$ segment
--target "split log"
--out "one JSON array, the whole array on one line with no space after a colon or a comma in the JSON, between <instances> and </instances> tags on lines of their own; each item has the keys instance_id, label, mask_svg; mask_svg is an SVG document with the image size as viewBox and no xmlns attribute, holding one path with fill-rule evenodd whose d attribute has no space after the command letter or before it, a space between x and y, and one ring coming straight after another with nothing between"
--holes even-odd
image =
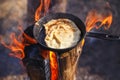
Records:
<instances>
[{"instance_id":1,"label":"split log","mask_svg":"<svg viewBox=\"0 0 120 80\"><path fill-rule=\"evenodd\" d=\"M49 67L50 69L49 64L49 60L48 59L44 59L40 54L41 52L39 47L40 46L36 44L32 44L34 45L26 46L24 51L25 53L25 58L22 59L24 60L22 60L27 70L28 75L30 78L30 80L50 80L50 71Z\"/></svg>"},{"instance_id":2,"label":"split log","mask_svg":"<svg viewBox=\"0 0 120 80\"><path fill-rule=\"evenodd\" d=\"M59 80L75 80L75 74L78 61L79 58L81 54L82 50L82 40L75 48L69 51L64 53L61 55L60 54L59 61L59 67L60 71L59 69L60 73L59 76Z\"/></svg>"},{"instance_id":3,"label":"split log","mask_svg":"<svg viewBox=\"0 0 120 80\"><path fill-rule=\"evenodd\" d=\"M82 40L76 47L69 51L64 53L60 53L62 54L58 56L59 55L57 55L59 62L58 60L59 68L59 76L58 80L74 80L75 78L75 74L76 68L78 61L79 58L81 54L82 48ZM45 64L45 59L44 59L41 57L40 59L40 54L38 55L35 54L42 53L42 52L36 49L41 46L34 46L30 45L33 47L29 48L28 47L28 52L25 51L26 55L25 54L25 59L27 59L26 57L30 58L28 59L33 59L32 62L28 60L27 62L30 63L30 64L26 66L28 71L29 77L30 75L31 80L43 80L41 79L42 77L46 78L44 80L50 80L50 62L47 62L47 64ZM29 34L29 36L33 37L33 34L31 34L33 30L32 31L33 27L34 26L31 26L29 27L25 30L26 35L27 34ZM39 68L35 67L36 64L40 64L39 66ZM40 68L41 66L42 70L38 69ZM45 74L44 76L40 76L44 74ZM35 52L35 49L36 50L38 51ZM34 52L33 54L32 51L34 51ZM34 72L36 73L34 74L33 72ZM32 56L27 56L30 55ZM36 59L38 59L39 57L39 60ZM34 71L32 71L33 70L34 68ZM32 50L33 48L34 50ZM31 55L32 54L34 55ZM35 55L37 56L34 56ZM40 63L39 62L40 60ZM38 71L35 71L36 70Z\"/></svg>"}]
</instances>

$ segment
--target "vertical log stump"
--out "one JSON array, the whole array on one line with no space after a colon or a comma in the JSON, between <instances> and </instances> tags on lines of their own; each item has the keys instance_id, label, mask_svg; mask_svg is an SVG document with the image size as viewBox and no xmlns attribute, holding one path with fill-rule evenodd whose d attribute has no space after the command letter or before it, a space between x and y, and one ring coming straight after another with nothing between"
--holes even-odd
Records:
<instances>
[{"instance_id":1,"label":"vertical log stump","mask_svg":"<svg viewBox=\"0 0 120 80\"><path fill-rule=\"evenodd\" d=\"M60 59L59 63L60 75L59 79L62 80L75 80L75 74L78 61L79 58L81 54L82 48L82 40L75 48L69 51L64 53L61 55L60 54L59 61Z\"/></svg>"},{"instance_id":2,"label":"vertical log stump","mask_svg":"<svg viewBox=\"0 0 120 80\"><path fill-rule=\"evenodd\" d=\"M82 45L81 43L83 42L80 42L75 48L67 52L66 52L59 56L59 63L58 61L59 65L59 72L57 73L60 73L59 76L58 80L75 80L75 76L76 78L75 74L77 67L76 69L78 61L78 60L81 54L82 49ZM26 58L23 62L28 62L24 64L26 64L27 71L30 78L30 80L50 80L50 69L49 71L50 66L47 66L51 63L47 63L47 65L45 64L45 60L41 57L39 57L41 56L36 54L32 55L31 54L31 50L33 49L28 50L29 52L29 59ZM36 52L35 49L34 52ZM39 52L38 50L37 52ZM27 51L26 53L28 53ZM28 57L27 55L26 57Z\"/></svg>"},{"instance_id":3,"label":"vertical log stump","mask_svg":"<svg viewBox=\"0 0 120 80\"><path fill-rule=\"evenodd\" d=\"M38 56L37 53L40 53L42 52L37 49L40 46L32 46L31 44L32 47L25 51L26 55L26 57L30 58L28 59L34 59L30 61L31 60L27 60L27 63L30 63L30 65L27 65L27 69L31 80L43 80L42 78L43 76L44 80L50 80L51 71L50 70L50 62L47 62L47 64L45 64L45 59L41 58L40 59L40 54ZM60 53L62 54L58 56L59 55L57 55L59 62L58 60L59 68L59 76L58 80L75 80L75 74L78 61L79 58L81 54L82 48L82 40L76 47L69 51L64 53ZM24 32L27 34L29 34L29 36L33 37L33 35L30 35L30 33L32 33L33 26L31 26ZM39 67L35 67L35 66L36 65L40 66ZM34 67L30 67L33 66L34 66ZM43 69L38 69L41 68ZM33 70L35 71L32 71Z\"/></svg>"}]
</instances>

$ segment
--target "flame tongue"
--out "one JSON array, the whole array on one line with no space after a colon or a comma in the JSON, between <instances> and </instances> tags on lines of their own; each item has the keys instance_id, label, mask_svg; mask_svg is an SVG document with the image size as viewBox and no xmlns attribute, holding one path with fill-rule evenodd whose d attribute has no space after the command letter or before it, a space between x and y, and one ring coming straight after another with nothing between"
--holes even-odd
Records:
<instances>
[{"instance_id":1,"label":"flame tongue","mask_svg":"<svg viewBox=\"0 0 120 80\"><path fill-rule=\"evenodd\" d=\"M50 58L50 62L51 74L51 80L57 80L58 78L58 68L57 57L54 52L50 51L49 54Z\"/></svg>"},{"instance_id":2,"label":"flame tongue","mask_svg":"<svg viewBox=\"0 0 120 80\"><path fill-rule=\"evenodd\" d=\"M24 50L24 45L20 42L17 40L17 38L16 38L15 34L13 33L10 35L10 38L11 38L12 42L10 43L10 45L5 44L5 42L1 42L6 48L10 49L12 52L14 52L14 54L13 54L16 57L21 59L24 58L25 55L24 55L24 51L23 50ZM10 55L12 55L12 53ZM18 54L17 54L18 53ZM14 54L15 54L15 55Z\"/></svg>"},{"instance_id":3,"label":"flame tongue","mask_svg":"<svg viewBox=\"0 0 120 80\"><path fill-rule=\"evenodd\" d=\"M42 11L43 4L43 0L40 0L40 4L38 8L36 9L35 16L35 21L38 21L39 20L41 16L40 12Z\"/></svg>"},{"instance_id":4,"label":"flame tongue","mask_svg":"<svg viewBox=\"0 0 120 80\"><path fill-rule=\"evenodd\" d=\"M10 34L11 43L8 45L3 41L1 42L4 46L12 51L13 52L9 55L16 57L20 59L23 59L25 56L24 51L24 47L28 45L37 43L36 40L30 37L26 34L24 32L22 28L23 27L18 27L19 31L21 32L19 36L17 37L15 34L15 33ZM40 0L40 4L35 13L35 21L38 21L40 19L42 11L42 9L44 9L44 13L43 11L44 15L47 13L50 3L50 0ZM26 41L30 43L28 43L24 42L24 40L28 40Z\"/></svg>"},{"instance_id":5,"label":"flame tongue","mask_svg":"<svg viewBox=\"0 0 120 80\"><path fill-rule=\"evenodd\" d=\"M49 52L50 63L51 75L51 80L57 80L58 78L58 68L57 57L54 52L50 51ZM44 15L43 13L44 16L47 12L50 5L50 1L52 0L40 0L40 4L41 3L37 9L35 13L35 21L37 21L41 18L42 14L41 13L43 9L44 11L43 10ZM44 52L43 55L44 59L46 56L44 53L46 52L42 51Z\"/></svg>"},{"instance_id":6,"label":"flame tongue","mask_svg":"<svg viewBox=\"0 0 120 80\"><path fill-rule=\"evenodd\" d=\"M108 29L109 28L112 22L112 13L108 13L107 15L100 13L99 13L95 10L91 10L88 14L87 18L86 19L86 30L88 33L91 29L96 28L97 29L103 26L104 25L106 26L103 28ZM98 26L95 24L97 23L100 22L102 23Z\"/></svg>"},{"instance_id":7,"label":"flame tongue","mask_svg":"<svg viewBox=\"0 0 120 80\"><path fill-rule=\"evenodd\" d=\"M31 45L27 43L23 43L25 39L31 43L32 44L35 44L36 42L36 40L30 37L26 34L24 32L21 26L19 27L18 28L19 32L20 30L20 34L17 38L15 34L16 33L11 33L10 36L11 41L10 44L7 44L3 41L0 42L4 45L4 46L12 51L13 52L9 55L16 57L20 59L23 59L25 56L24 51L24 47L28 45ZM24 35L24 39L23 37Z\"/></svg>"},{"instance_id":8,"label":"flame tongue","mask_svg":"<svg viewBox=\"0 0 120 80\"><path fill-rule=\"evenodd\" d=\"M50 1L52 0L40 0L40 4L38 8L36 9L35 16L35 21L38 21L41 17L46 14L50 5ZM43 11L43 15L42 14Z\"/></svg>"},{"instance_id":9,"label":"flame tongue","mask_svg":"<svg viewBox=\"0 0 120 80\"><path fill-rule=\"evenodd\" d=\"M26 34L24 33L23 29L19 27L18 29L22 32L20 34L17 38L15 34L16 33L12 33L10 36L11 42L8 46L4 41L2 42L1 42L4 46L11 50L13 53L9 54L12 56L16 57L20 59L23 59L25 57L24 50L25 46L27 46L31 44L36 44L37 43L36 40L30 37ZM57 80L58 78L58 70L57 57L54 52L50 51L49 53L50 61L51 75L51 80ZM38 21L42 15L41 12L42 14L42 10L45 10L43 12L44 16L47 12L50 4L50 0L40 0L40 4L35 13L35 21ZM29 43L25 43L24 40L26 39ZM46 55L44 54L45 55L41 55L46 58Z\"/></svg>"},{"instance_id":10,"label":"flame tongue","mask_svg":"<svg viewBox=\"0 0 120 80\"><path fill-rule=\"evenodd\" d=\"M51 0L44 0L44 6L45 4L44 9L44 16L46 14L49 8Z\"/></svg>"}]
</instances>

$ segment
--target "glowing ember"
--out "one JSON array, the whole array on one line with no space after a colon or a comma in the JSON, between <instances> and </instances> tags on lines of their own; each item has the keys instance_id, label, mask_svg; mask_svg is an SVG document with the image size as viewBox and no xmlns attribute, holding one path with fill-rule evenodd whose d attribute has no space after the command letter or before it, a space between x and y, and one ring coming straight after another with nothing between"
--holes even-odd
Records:
<instances>
[{"instance_id":1,"label":"glowing ember","mask_svg":"<svg viewBox=\"0 0 120 80\"><path fill-rule=\"evenodd\" d=\"M47 12L49 8L50 4L50 0L40 0L40 4L38 8L36 9L35 16L35 21L38 21L42 16L42 10L43 10L43 14L44 16ZM45 9L43 9L43 8L44 8Z\"/></svg>"},{"instance_id":2,"label":"glowing ember","mask_svg":"<svg viewBox=\"0 0 120 80\"><path fill-rule=\"evenodd\" d=\"M47 50L41 49L41 51L42 55L41 53L42 57L44 57L44 59L50 58L49 57L49 51Z\"/></svg>"},{"instance_id":3,"label":"glowing ember","mask_svg":"<svg viewBox=\"0 0 120 80\"><path fill-rule=\"evenodd\" d=\"M103 28L108 29L109 28L112 22L112 13L107 14L109 15L104 15L104 12L103 14L99 13L95 10L91 10L88 14L87 18L86 19L86 31L88 32L94 28L98 29L99 28L103 26L104 25L106 26ZM100 22L102 23L98 26L95 24L97 23Z\"/></svg>"},{"instance_id":4,"label":"glowing ember","mask_svg":"<svg viewBox=\"0 0 120 80\"><path fill-rule=\"evenodd\" d=\"M58 78L58 67L57 58L54 52L50 51L49 54L50 52L50 61L51 73L51 80L57 80Z\"/></svg>"},{"instance_id":5,"label":"glowing ember","mask_svg":"<svg viewBox=\"0 0 120 80\"><path fill-rule=\"evenodd\" d=\"M15 34L16 33L11 33L10 36L11 41L10 44L7 44L3 41L0 42L4 45L4 46L12 51L13 52L9 55L16 57L20 59L23 59L25 57L24 52L24 47L30 44L23 43L24 41L24 39L25 39L30 42L31 42L31 44L37 43L36 42L36 41L30 37L28 36L26 36L28 35L24 33L22 27L21 26L17 28L20 30L20 34L17 38ZM23 37L24 35L24 38Z\"/></svg>"}]
</instances>

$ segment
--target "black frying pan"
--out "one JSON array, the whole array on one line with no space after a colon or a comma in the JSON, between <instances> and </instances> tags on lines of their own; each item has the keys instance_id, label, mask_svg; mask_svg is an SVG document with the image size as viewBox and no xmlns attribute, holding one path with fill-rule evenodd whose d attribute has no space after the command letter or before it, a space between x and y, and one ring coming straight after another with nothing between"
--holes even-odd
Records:
<instances>
[{"instance_id":1,"label":"black frying pan","mask_svg":"<svg viewBox=\"0 0 120 80\"><path fill-rule=\"evenodd\" d=\"M71 14L65 13L55 13L53 14L49 14L43 17L37 22L39 24L35 24L33 29L33 33L35 38L38 42L42 48L49 50L54 51L59 53L68 51L75 47L84 37L86 32L85 26L83 22L77 17ZM53 19L61 19L59 18L63 18L72 20L77 26L81 32L80 38L76 45L74 45L68 48L61 49L57 49L51 48L47 46L44 40L45 40L45 35L46 37L45 32L45 30L43 24L47 23L48 22Z\"/></svg>"}]
</instances>

